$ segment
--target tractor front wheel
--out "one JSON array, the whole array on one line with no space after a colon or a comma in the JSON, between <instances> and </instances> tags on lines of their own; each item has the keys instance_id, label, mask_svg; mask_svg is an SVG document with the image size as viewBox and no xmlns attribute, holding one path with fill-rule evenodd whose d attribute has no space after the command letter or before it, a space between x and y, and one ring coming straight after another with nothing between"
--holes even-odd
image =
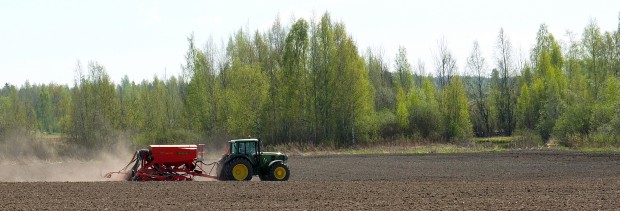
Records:
<instances>
[{"instance_id":1,"label":"tractor front wheel","mask_svg":"<svg viewBox=\"0 0 620 211\"><path fill-rule=\"evenodd\" d=\"M283 164L283 163L278 162L273 164L270 169L269 179L275 181L286 181L289 179L290 173L288 166Z\"/></svg>"},{"instance_id":2,"label":"tractor front wheel","mask_svg":"<svg viewBox=\"0 0 620 211\"><path fill-rule=\"evenodd\" d=\"M235 180L239 181L246 180L251 180L253 174L253 170L251 164L245 159L241 158L237 158L228 163L226 170L226 175L228 180Z\"/></svg>"}]
</instances>

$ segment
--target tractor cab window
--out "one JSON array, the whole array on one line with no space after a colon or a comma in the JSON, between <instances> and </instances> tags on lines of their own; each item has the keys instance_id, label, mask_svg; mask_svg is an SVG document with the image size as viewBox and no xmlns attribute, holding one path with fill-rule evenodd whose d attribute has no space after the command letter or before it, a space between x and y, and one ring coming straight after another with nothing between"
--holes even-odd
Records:
<instances>
[{"instance_id":1,"label":"tractor cab window","mask_svg":"<svg viewBox=\"0 0 620 211\"><path fill-rule=\"evenodd\" d=\"M232 154L239 154L256 155L257 151L257 145L256 147L257 142L236 142L231 145L230 152Z\"/></svg>"},{"instance_id":2,"label":"tractor cab window","mask_svg":"<svg viewBox=\"0 0 620 211\"><path fill-rule=\"evenodd\" d=\"M238 153L241 154L245 154L246 148L246 146L244 142L237 143L238 145Z\"/></svg>"},{"instance_id":3,"label":"tractor cab window","mask_svg":"<svg viewBox=\"0 0 620 211\"><path fill-rule=\"evenodd\" d=\"M238 153L238 150L237 143L231 143L229 148L229 152L230 154L234 154Z\"/></svg>"},{"instance_id":4,"label":"tractor cab window","mask_svg":"<svg viewBox=\"0 0 620 211\"><path fill-rule=\"evenodd\" d=\"M257 150L256 147L256 143L258 142L247 142L246 145L247 143L246 151L248 155L252 155L252 156L256 155Z\"/></svg>"}]
</instances>

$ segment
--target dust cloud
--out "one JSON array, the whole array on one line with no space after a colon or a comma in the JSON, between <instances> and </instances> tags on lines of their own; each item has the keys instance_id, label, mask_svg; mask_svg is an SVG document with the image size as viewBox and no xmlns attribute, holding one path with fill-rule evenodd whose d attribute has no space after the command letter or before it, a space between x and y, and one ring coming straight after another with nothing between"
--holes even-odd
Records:
<instances>
[{"instance_id":1,"label":"dust cloud","mask_svg":"<svg viewBox=\"0 0 620 211\"><path fill-rule=\"evenodd\" d=\"M128 165L137 149L127 140L117 140L111 150L87 150L78 148L74 146L67 146L65 141L60 138L38 137L31 135L23 135L24 133L4 134L0 139L0 182L77 182L100 181L121 181L125 179L123 174L113 174L111 178L103 178L107 172L116 172ZM207 147L205 154L205 163L217 162L225 150L225 145ZM211 165L203 165L203 169L206 173L217 174ZM196 181L214 181L209 178L195 177Z\"/></svg>"},{"instance_id":2,"label":"dust cloud","mask_svg":"<svg viewBox=\"0 0 620 211\"><path fill-rule=\"evenodd\" d=\"M62 145L61 141L55 140L36 138L38 137L11 134L0 139L0 182L19 182L52 181L77 182L82 181L99 181L122 180L120 176L107 179L103 177L106 172L117 171L124 167L130 160L135 150L128 146L127 141L120 140L114 146L113 152L91 151L89 158L80 158L74 155L64 155L69 153L65 153L61 152Z\"/></svg>"}]
</instances>

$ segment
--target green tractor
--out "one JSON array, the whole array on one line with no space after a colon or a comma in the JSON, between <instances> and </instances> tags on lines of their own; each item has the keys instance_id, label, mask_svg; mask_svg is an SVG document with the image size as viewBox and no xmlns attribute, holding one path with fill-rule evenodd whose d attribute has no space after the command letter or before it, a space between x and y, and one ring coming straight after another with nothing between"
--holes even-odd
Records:
<instances>
[{"instance_id":1,"label":"green tractor","mask_svg":"<svg viewBox=\"0 0 620 211\"><path fill-rule=\"evenodd\" d=\"M226 152L222 157L218 163L217 170L218 180L235 180L240 181L247 180L251 180L254 175L258 175L261 180L266 181L285 181L289 179L290 173L287 163L288 158L285 154L278 152L262 152L260 148L262 143L257 139L238 139L229 141Z\"/></svg>"}]
</instances>

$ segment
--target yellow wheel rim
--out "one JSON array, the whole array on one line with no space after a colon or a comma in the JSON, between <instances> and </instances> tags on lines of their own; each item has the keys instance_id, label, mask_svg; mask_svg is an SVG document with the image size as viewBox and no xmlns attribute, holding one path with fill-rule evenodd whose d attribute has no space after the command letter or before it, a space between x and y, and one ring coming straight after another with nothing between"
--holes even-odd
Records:
<instances>
[{"instance_id":1,"label":"yellow wheel rim","mask_svg":"<svg viewBox=\"0 0 620 211\"><path fill-rule=\"evenodd\" d=\"M277 167L274 171L274 177L278 180L283 180L286 176L286 171L284 167Z\"/></svg>"},{"instance_id":2,"label":"yellow wheel rim","mask_svg":"<svg viewBox=\"0 0 620 211\"><path fill-rule=\"evenodd\" d=\"M235 165L232 170L232 173L235 180L245 180L245 179L248 175L249 171L247 167L243 164L240 163Z\"/></svg>"}]
</instances>

